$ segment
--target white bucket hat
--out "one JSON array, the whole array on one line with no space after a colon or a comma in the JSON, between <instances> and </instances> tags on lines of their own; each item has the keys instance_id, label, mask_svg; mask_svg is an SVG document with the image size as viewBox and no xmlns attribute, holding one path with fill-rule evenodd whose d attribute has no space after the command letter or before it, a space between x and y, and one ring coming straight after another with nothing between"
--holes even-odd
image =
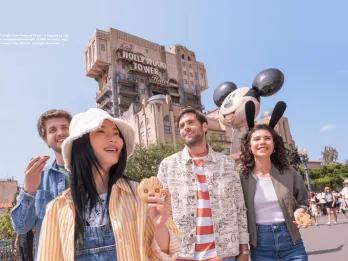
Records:
<instances>
[{"instance_id":1,"label":"white bucket hat","mask_svg":"<svg viewBox=\"0 0 348 261\"><path fill-rule=\"evenodd\" d=\"M79 113L74 116L71 121L69 129L69 135L62 144L62 154L65 165L65 169L71 172L71 155L72 145L73 141L83 136L84 134L92 132L98 129L102 124L104 120L109 120L115 123L120 132L121 132L124 139L127 150L127 158L133 153L134 147L135 130L125 121L119 118L115 118L110 115L105 111L101 109L95 108L90 108L85 112Z\"/></svg>"}]
</instances>

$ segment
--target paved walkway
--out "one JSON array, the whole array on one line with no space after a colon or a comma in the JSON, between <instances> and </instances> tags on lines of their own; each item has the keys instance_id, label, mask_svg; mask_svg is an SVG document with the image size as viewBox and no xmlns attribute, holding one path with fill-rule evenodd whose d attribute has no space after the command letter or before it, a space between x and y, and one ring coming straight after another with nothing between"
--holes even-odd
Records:
<instances>
[{"instance_id":1,"label":"paved walkway","mask_svg":"<svg viewBox=\"0 0 348 261\"><path fill-rule=\"evenodd\" d=\"M301 230L301 232L306 248L307 252L309 256L309 261L348 261L348 220L341 214L339 214L338 219L338 225L326 225L327 221L327 216L319 217L319 226L313 226L307 229Z\"/></svg>"}]
</instances>

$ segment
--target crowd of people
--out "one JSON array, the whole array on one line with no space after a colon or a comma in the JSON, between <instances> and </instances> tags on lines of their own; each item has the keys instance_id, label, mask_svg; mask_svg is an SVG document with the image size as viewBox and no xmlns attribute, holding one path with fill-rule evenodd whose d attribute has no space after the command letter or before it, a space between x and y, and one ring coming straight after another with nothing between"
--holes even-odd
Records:
<instances>
[{"instance_id":1,"label":"crowd of people","mask_svg":"<svg viewBox=\"0 0 348 261\"><path fill-rule=\"evenodd\" d=\"M12 211L12 224L18 234L24 235L35 230L35 260L145 260L167 260L248 261L250 256L252 261L293 260L304 261L308 259L299 229L308 227L296 218L308 211L308 194L301 176L289 166L282 139L271 126L263 124L252 127L243 139L239 167L231 157L214 151L207 142L208 123L205 115L191 108L184 109L179 116L177 122L185 147L180 151L166 158L160 163L157 177L163 186L160 196L152 195L146 203L140 198L137 189L139 184L124 174L128 158L134 150L135 131L126 121L113 117L101 109L93 108L72 117L67 111L53 109L41 114L37 126L40 137L54 151L55 159L49 163L49 157L44 155L33 157L24 172L24 185L19 194L16 205ZM312 213L317 210L319 215L324 209L333 210L337 204L337 195L325 189L325 203L315 194L310 201ZM348 200L348 179L345 188L339 195ZM322 210L316 206L324 204Z\"/></svg>"},{"instance_id":2,"label":"crowd of people","mask_svg":"<svg viewBox=\"0 0 348 261\"><path fill-rule=\"evenodd\" d=\"M327 215L328 219L326 225L337 224L338 214L341 213L348 219L348 179L345 179L343 183L344 186L340 193L330 189L327 185L322 192L315 193L311 191L310 198L310 210L314 220L316 226L318 223L318 217L321 216Z\"/></svg>"}]
</instances>

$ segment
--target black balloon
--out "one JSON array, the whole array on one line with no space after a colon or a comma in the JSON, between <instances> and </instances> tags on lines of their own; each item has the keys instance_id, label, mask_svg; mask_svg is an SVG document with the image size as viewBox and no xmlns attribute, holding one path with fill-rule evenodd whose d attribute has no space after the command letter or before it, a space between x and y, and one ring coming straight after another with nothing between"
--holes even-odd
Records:
<instances>
[{"instance_id":1,"label":"black balloon","mask_svg":"<svg viewBox=\"0 0 348 261\"><path fill-rule=\"evenodd\" d=\"M237 89L237 85L232 82L224 82L215 88L213 96L214 103L219 107L220 107L226 97L233 91Z\"/></svg>"},{"instance_id":2,"label":"black balloon","mask_svg":"<svg viewBox=\"0 0 348 261\"><path fill-rule=\"evenodd\" d=\"M278 91L282 86L284 81L284 77L283 73L279 70L274 68L270 68L262 71L259 73L257 75L254 79L252 86L258 90L261 96L268 96L272 95Z\"/></svg>"}]
</instances>

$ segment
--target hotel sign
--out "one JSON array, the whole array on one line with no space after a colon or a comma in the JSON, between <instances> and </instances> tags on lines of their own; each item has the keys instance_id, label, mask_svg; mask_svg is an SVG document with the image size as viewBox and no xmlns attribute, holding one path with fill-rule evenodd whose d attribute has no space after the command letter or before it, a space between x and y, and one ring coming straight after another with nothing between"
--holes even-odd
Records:
<instances>
[{"instance_id":1,"label":"hotel sign","mask_svg":"<svg viewBox=\"0 0 348 261\"><path fill-rule=\"evenodd\" d=\"M141 54L137 54L132 52L121 49L120 48L117 52L118 54L118 58L121 59L125 60L130 61L133 63L133 67L130 69L133 70L138 71L147 74L151 75L150 82L154 82L162 85L166 85L170 83L166 80L162 80L160 76L160 71L166 71L167 67L165 63L158 61L152 59Z\"/></svg>"},{"instance_id":2,"label":"hotel sign","mask_svg":"<svg viewBox=\"0 0 348 261\"><path fill-rule=\"evenodd\" d=\"M160 61L157 61L143 55L139 54L138 54L124 50L120 50L118 53L118 57L133 62L133 69L139 71L149 74L159 74L160 70L164 71L167 69L166 64Z\"/></svg>"}]
</instances>

